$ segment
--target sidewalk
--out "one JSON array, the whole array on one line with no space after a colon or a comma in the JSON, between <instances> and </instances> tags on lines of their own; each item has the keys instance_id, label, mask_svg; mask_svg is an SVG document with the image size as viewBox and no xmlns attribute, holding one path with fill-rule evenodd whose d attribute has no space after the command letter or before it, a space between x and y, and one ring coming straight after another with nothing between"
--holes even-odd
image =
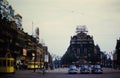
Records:
<instances>
[{"instance_id":1,"label":"sidewalk","mask_svg":"<svg viewBox=\"0 0 120 78\"><path fill-rule=\"evenodd\" d=\"M111 68L103 68L103 72L108 73L120 73L120 70L118 70Z\"/></svg>"}]
</instances>

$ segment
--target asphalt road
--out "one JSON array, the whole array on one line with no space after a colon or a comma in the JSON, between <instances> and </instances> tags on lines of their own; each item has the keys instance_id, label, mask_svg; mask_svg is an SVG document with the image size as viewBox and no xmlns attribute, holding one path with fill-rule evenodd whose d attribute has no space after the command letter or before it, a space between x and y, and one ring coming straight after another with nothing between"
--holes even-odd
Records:
<instances>
[{"instance_id":1,"label":"asphalt road","mask_svg":"<svg viewBox=\"0 0 120 78\"><path fill-rule=\"evenodd\" d=\"M15 71L17 72L13 75L0 75L0 78L120 78L120 71L111 69L104 69L104 73L102 74L79 74L81 73L73 74L69 74L67 73L67 69L58 69L54 70L50 71L52 70L45 71L47 72L43 75L41 72L42 71L38 71L34 72L31 70L23 70Z\"/></svg>"}]
</instances>

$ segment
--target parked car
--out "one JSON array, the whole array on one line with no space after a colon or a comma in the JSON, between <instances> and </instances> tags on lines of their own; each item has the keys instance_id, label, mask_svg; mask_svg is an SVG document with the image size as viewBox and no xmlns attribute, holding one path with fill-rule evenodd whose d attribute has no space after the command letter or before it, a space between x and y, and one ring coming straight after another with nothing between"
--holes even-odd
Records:
<instances>
[{"instance_id":1,"label":"parked car","mask_svg":"<svg viewBox=\"0 0 120 78\"><path fill-rule=\"evenodd\" d=\"M69 74L76 74L78 71L75 65L70 65L68 71Z\"/></svg>"},{"instance_id":2,"label":"parked car","mask_svg":"<svg viewBox=\"0 0 120 78\"><path fill-rule=\"evenodd\" d=\"M80 69L80 73L90 73L89 65L81 65Z\"/></svg>"},{"instance_id":3,"label":"parked car","mask_svg":"<svg viewBox=\"0 0 120 78\"><path fill-rule=\"evenodd\" d=\"M91 67L91 72L94 73L103 73L102 67L99 65L93 65L92 69Z\"/></svg>"}]
</instances>

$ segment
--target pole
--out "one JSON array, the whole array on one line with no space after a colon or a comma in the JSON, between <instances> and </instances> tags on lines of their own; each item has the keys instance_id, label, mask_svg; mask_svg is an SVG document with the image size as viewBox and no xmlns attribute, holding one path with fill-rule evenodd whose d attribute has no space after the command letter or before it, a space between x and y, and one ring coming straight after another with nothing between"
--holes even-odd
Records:
<instances>
[{"instance_id":1,"label":"pole","mask_svg":"<svg viewBox=\"0 0 120 78\"><path fill-rule=\"evenodd\" d=\"M44 61L43 66L43 76L45 73L45 60L44 62L45 58L45 54L43 52L43 63Z\"/></svg>"},{"instance_id":2,"label":"pole","mask_svg":"<svg viewBox=\"0 0 120 78\"><path fill-rule=\"evenodd\" d=\"M35 51L34 60L34 73L36 71L35 66L36 57L36 53Z\"/></svg>"},{"instance_id":3,"label":"pole","mask_svg":"<svg viewBox=\"0 0 120 78\"><path fill-rule=\"evenodd\" d=\"M32 23L32 37L33 35L33 27L34 29L33 21Z\"/></svg>"},{"instance_id":4,"label":"pole","mask_svg":"<svg viewBox=\"0 0 120 78\"><path fill-rule=\"evenodd\" d=\"M34 59L34 73L35 71L35 57Z\"/></svg>"}]
</instances>

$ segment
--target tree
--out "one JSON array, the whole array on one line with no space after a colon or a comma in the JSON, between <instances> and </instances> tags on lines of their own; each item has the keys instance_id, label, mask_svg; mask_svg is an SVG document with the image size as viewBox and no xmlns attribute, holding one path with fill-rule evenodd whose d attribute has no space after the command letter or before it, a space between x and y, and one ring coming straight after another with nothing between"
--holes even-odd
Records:
<instances>
[{"instance_id":1,"label":"tree","mask_svg":"<svg viewBox=\"0 0 120 78\"><path fill-rule=\"evenodd\" d=\"M73 63L71 62L76 62L77 60L77 59L73 53L71 52L66 52L66 54L62 57L61 62L63 64L68 64L66 65L71 64Z\"/></svg>"}]
</instances>

